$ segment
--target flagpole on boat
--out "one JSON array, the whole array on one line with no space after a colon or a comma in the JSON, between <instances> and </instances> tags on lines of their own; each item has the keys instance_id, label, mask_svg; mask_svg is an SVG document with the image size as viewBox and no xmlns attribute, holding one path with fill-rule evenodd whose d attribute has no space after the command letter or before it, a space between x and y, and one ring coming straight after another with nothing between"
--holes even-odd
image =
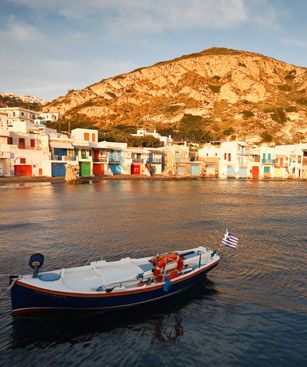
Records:
<instances>
[{"instance_id":1,"label":"flagpole on boat","mask_svg":"<svg viewBox=\"0 0 307 367\"><path fill-rule=\"evenodd\" d=\"M221 242L216 249L212 252L211 257L212 257L216 254L221 254L223 246L223 245L228 246L234 248L236 248L238 243L238 238L236 237L231 233L229 231L228 226Z\"/></svg>"}]
</instances>

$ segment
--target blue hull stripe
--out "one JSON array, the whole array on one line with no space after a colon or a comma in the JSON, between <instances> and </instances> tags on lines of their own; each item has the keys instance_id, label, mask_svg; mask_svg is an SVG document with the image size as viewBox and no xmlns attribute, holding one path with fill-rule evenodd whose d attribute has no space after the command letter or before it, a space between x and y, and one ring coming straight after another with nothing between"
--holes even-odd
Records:
<instances>
[{"instance_id":1,"label":"blue hull stripe","mask_svg":"<svg viewBox=\"0 0 307 367\"><path fill-rule=\"evenodd\" d=\"M170 296L185 290L204 276L204 274L213 269L218 263L218 261L211 266L205 268L193 275L177 281L175 278L167 293L163 289L163 283L160 287L155 287L147 291L141 291L128 293L124 292L120 292L120 294L107 294L102 298L100 294L88 297L82 296L77 294L53 293L51 291L45 292L36 288L24 287L21 282L17 282L11 290L12 306L12 313L15 315L26 313L36 313L44 310L77 309L91 310L100 309L112 309L123 308L154 301Z\"/></svg>"}]
</instances>

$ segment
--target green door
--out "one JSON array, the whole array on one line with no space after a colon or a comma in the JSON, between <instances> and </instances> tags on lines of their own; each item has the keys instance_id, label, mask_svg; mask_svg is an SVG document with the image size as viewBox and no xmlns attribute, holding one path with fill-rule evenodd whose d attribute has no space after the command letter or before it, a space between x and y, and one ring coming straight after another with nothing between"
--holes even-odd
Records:
<instances>
[{"instance_id":1,"label":"green door","mask_svg":"<svg viewBox=\"0 0 307 367\"><path fill-rule=\"evenodd\" d=\"M91 166L90 162L80 162L80 176L83 177L87 176L91 176Z\"/></svg>"}]
</instances>

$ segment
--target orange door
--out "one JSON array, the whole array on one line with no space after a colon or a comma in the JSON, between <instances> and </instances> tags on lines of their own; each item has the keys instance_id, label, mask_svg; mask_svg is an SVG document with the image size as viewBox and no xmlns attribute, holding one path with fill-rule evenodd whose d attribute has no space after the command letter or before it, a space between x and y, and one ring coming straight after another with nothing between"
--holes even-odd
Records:
<instances>
[{"instance_id":1,"label":"orange door","mask_svg":"<svg viewBox=\"0 0 307 367\"><path fill-rule=\"evenodd\" d=\"M104 164L94 164L93 167L93 174L96 176L100 176L104 175Z\"/></svg>"},{"instance_id":2,"label":"orange door","mask_svg":"<svg viewBox=\"0 0 307 367\"><path fill-rule=\"evenodd\" d=\"M252 178L259 178L259 166L253 166L252 169Z\"/></svg>"}]
</instances>

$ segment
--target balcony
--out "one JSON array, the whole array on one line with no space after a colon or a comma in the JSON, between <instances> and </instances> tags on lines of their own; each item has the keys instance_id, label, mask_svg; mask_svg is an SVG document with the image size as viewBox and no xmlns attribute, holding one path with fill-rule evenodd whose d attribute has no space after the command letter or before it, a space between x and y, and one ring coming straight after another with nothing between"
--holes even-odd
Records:
<instances>
[{"instance_id":1,"label":"balcony","mask_svg":"<svg viewBox=\"0 0 307 367\"><path fill-rule=\"evenodd\" d=\"M145 161L143 159L137 158L133 158L132 161L132 163L142 163Z\"/></svg>"},{"instance_id":2,"label":"balcony","mask_svg":"<svg viewBox=\"0 0 307 367\"><path fill-rule=\"evenodd\" d=\"M62 161L75 161L76 159L76 157L74 156L64 156L56 155L52 154L51 156L51 160Z\"/></svg>"},{"instance_id":3,"label":"balcony","mask_svg":"<svg viewBox=\"0 0 307 367\"><path fill-rule=\"evenodd\" d=\"M261 164L266 165L275 165L275 159L262 159L261 162Z\"/></svg>"},{"instance_id":4,"label":"balcony","mask_svg":"<svg viewBox=\"0 0 307 367\"><path fill-rule=\"evenodd\" d=\"M146 163L149 164L162 164L162 159L155 158L151 158L147 160Z\"/></svg>"},{"instance_id":5,"label":"balcony","mask_svg":"<svg viewBox=\"0 0 307 367\"><path fill-rule=\"evenodd\" d=\"M6 151L4 151L0 150L0 159L9 159L10 157L10 152Z\"/></svg>"},{"instance_id":6,"label":"balcony","mask_svg":"<svg viewBox=\"0 0 307 367\"><path fill-rule=\"evenodd\" d=\"M94 158L93 162L96 163L108 163L108 158L106 157L102 158Z\"/></svg>"},{"instance_id":7,"label":"balcony","mask_svg":"<svg viewBox=\"0 0 307 367\"><path fill-rule=\"evenodd\" d=\"M121 162L122 161L118 158L110 157L109 159L109 163L112 164L120 164Z\"/></svg>"}]
</instances>

